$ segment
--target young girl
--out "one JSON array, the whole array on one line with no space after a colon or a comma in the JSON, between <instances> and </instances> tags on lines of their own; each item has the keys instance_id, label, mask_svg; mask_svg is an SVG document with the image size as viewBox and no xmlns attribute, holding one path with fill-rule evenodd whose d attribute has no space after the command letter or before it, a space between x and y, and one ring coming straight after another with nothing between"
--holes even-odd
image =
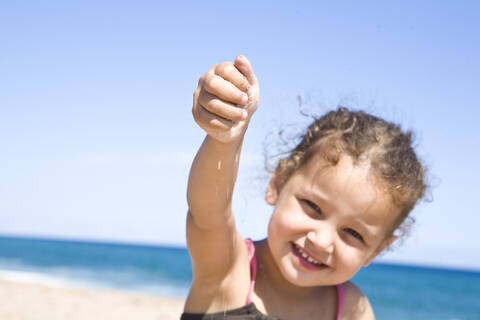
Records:
<instances>
[{"instance_id":1,"label":"young girl","mask_svg":"<svg viewBox=\"0 0 480 320\"><path fill-rule=\"evenodd\" d=\"M201 77L194 95L193 110L194 119L207 135L192 165L188 188L187 242L193 265L193 281L181 319L375 319L369 301L356 286L349 281L362 266L367 266L378 254L395 240L394 231L399 228L425 190L424 170L411 147L410 133L404 133L396 126L364 112L352 112L343 108L330 112L312 123L298 146L286 157L280 160L266 191L265 201L274 207L268 229L268 238L254 243L248 239L243 239L236 229L232 207L232 196L244 134L257 107L259 99L259 86L249 61L243 56L238 56L233 63L217 64Z\"/></svg>"}]
</instances>

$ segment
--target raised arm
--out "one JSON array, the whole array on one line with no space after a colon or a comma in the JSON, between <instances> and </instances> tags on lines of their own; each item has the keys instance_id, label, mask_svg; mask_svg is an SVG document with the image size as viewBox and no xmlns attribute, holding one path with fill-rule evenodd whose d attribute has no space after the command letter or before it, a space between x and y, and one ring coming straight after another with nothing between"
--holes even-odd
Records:
<instances>
[{"instance_id":1,"label":"raised arm","mask_svg":"<svg viewBox=\"0 0 480 320\"><path fill-rule=\"evenodd\" d=\"M216 65L200 78L198 87L195 92L192 113L197 124L207 133L206 137L195 158L190 172L187 195L189 210L187 220L187 242L193 265L194 280L193 289L196 283L219 280L226 276L235 265L237 257L243 255L237 244L241 239L236 230L232 208L232 195L236 179L243 138L251 117L258 105L259 90L257 81L249 62L245 57L239 56L234 63L223 63Z\"/></svg>"}]
</instances>

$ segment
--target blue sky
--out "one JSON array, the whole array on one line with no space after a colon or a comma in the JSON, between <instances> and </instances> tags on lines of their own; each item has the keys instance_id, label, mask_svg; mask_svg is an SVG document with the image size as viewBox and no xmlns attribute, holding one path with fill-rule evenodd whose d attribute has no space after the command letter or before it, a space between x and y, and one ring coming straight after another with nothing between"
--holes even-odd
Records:
<instances>
[{"instance_id":1,"label":"blue sky","mask_svg":"<svg viewBox=\"0 0 480 320\"><path fill-rule=\"evenodd\" d=\"M212 64L233 59L238 54L244 54L251 60L260 82L261 103L246 136L234 205L239 228L246 237L262 238L271 210L262 200L267 178L263 167L263 146L267 135L285 127L300 131L306 121L297 110L297 96L301 95L308 109L318 115L339 103L367 110L415 131L419 153L429 168L433 201L421 203L415 211L417 224L403 246L381 258L390 261L480 269L480 242L476 236L480 215L478 208L480 156L478 130L479 108L480 4L475 1L307 1L179 2L145 1L92 1L71 2L53 1L5 1L0 4L0 222L0 233L5 234L163 244L184 245L185 193L190 163L204 136L191 119L192 94L198 79Z\"/></svg>"}]
</instances>

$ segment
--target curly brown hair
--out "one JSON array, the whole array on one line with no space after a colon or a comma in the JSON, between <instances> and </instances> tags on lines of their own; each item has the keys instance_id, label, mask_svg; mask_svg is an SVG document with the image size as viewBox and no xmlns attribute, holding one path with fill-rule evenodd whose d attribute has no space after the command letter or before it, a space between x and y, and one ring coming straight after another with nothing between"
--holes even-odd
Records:
<instances>
[{"instance_id":1,"label":"curly brown hair","mask_svg":"<svg viewBox=\"0 0 480 320\"><path fill-rule=\"evenodd\" d=\"M279 161L275 171L275 176L277 183L281 188L293 174L297 170L305 164L315 155L319 153L329 163L335 167L342 155L348 155L356 162L369 161L372 174L391 197L394 205L400 212L391 229L389 235L398 229L401 236L408 232L408 226L413 223L413 218L409 217L409 214L416 204L425 194L427 187L425 182L426 176L426 170L418 158L412 145L412 131L403 132L399 126L362 111L351 111L344 107L340 107L336 110L331 111L319 118L315 119L301 138L300 143L292 150L288 152L288 156Z\"/></svg>"}]
</instances>

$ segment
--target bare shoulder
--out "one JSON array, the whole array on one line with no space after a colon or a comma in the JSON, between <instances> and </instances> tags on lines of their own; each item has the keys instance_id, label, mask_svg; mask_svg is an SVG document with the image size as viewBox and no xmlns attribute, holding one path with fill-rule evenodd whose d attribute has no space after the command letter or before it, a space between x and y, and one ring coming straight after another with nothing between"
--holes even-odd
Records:
<instances>
[{"instance_id":1,"label":"bare shoulder","mask_svg":"<svg viewBox=\"0 0 480 320\"><path fill-rule=\"evenodd\" d=\"M341 319L348 319L369 320L373 320L375 319L373 310L369 301L367 297L363 293L356 285L351 282L346 282L344 285L344 306Z\"/></svg>"}]
</instances>

